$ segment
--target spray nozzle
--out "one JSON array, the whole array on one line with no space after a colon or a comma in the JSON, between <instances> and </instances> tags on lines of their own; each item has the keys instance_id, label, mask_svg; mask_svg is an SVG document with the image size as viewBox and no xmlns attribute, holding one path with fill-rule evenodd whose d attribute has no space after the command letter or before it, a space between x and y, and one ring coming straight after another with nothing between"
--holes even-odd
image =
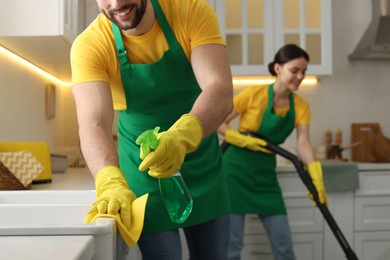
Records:
<instances>
[{"instance_id":1,"label":"spray nozzle","mask_svg":"<svg viewBox=\"0 0 390 260\"><path fill-rule=\"evenodd\" d=\"M159 141L157 137L158 132L160 129L160 127L158 126L153 129L147 130L142 133L136 140L136 144L140 146L142 150L143 156L146 157L150 152L155 150L158 146L159 145Z\"/></svg>"}]
</instances>

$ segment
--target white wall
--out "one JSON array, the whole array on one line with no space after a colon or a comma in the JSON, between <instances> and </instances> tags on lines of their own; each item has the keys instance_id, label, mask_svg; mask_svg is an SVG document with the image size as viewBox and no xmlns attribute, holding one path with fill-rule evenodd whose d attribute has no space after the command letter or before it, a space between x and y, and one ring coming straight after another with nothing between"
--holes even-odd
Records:
<instances>
[{"instance_id":1,"label":"white wall","mask_svg":"<svg viewBox=\"0 0 390 260\"><path fill-rule=\"evenodd\" d=\"M311 132L312 142L314 146L324 142L324 134L326 129L330 128L333 132L339 128L343 131L343 144L348 145L351 141L351 123L374 122L380 123L384 135L390 138L390 60L374 61L348 61L348 55L353 51L371 20L371 0L338 0L332 1L333 31L333 76L319 78L321 81L316 91L306 90L299 91L301 95L309 101L312 109L312 123ZM342 154L350 159L350 150ZM286 145L293 145L293 136Z\"/></svg>"},{"instance_id":2,"label":"white wall","mask_svg":"<svg viewBox=\"0 0 390 260\"><path fill-rule=\"evenodd\" d=\"M350 144L350 127L353 122L379 122L385 135L390 137L390 60L380 61L359 61L349 62L347 57L354 49L371 20L371 0L333 0L332 4L333 18L333 76L320 77L320 85L315 89L303 89L298 92L310 103L312 110L312 121L311 134L313 147L324 142L324 134L326 129L336 130L340 128L343 132L345 145ZM45 119L44 100L44 87L45 81L24 70L0 56L0 123L0 140L44 140L55 146L72 146L78 144L77 127L73 98L69 89L60 88L57 92L57 105L56 118L52 120ZM295 133L287 141L284 147L294 150L295 146ZM343 156L348 157L350 151L345 151ZM88 8L94 10L92 0Z\"/></svg>"},{"instance_id":3,"label":"white wall","mask_svg":"<svg viewBox=\"0 0 390 260\"><path fill-rule=\"evenodd\" d=\"M46 80L0 54L0 117L1 121L0 132L0 141L46 141L51 148L66 146L78 146L79 144L77 119L73 97L71 93L71 88L67 87L56 86L56 94L55 119L46 119L45 114L45 88ZM92 0L86 0L86 23L89 23L96 17L97 9L96 1Z\"/></svg>"},{"instance_id":4,"label":"white wall","mask_svg":"<svg viewBox=\"0 0 390 260\"><path fill-rule=\"evenodd\" d=\"M62 146L77 146L78 144L76 115L74 101L71 95L71 89L67 87L55 86L55 117L52 119L47 119L45 109L45 86L48 81L40 77L36 74L3 56L0 55L0 137L0 141L44 141L48 143L49 147Z\"/></svg>"},{"instance_id":5,"label":"white wall","mask_svg":"<svg viewBox=\"0 0 390 260\"><path fill-rule=\"evenodd\" d=\"M54 120L47 120L45 114L45 81L29 71L25 69L1 55L0 56L0 141L45 141L51 144L55 144L58 137L56 131L54 131L56 122L58 121L58 114Z\"/></svg>"}]
</instances>

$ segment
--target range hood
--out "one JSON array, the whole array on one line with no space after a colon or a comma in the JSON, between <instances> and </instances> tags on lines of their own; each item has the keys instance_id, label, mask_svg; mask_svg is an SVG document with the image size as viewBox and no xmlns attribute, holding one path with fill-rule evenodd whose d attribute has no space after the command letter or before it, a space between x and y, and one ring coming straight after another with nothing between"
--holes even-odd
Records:
<instances>
[{"instance_id":1,"label":"range hood","mask_svg":"<svg viewBox=\"0 0 390 260\"><path fill-rule=\"evenodd\" d=\"M372 0L372 20L367 28L360 41L353 52L348 56L349 60L379 60L390 59L390 20L388 0Z\"/></svg>"}]
</instances>

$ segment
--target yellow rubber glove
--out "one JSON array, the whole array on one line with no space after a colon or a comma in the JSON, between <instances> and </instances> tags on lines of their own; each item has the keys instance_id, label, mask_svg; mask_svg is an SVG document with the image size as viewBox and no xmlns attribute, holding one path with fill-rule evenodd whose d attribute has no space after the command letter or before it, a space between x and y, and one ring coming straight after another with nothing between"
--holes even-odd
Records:
<instances>
[{"instance_id":1,"label":"yellow rubber glove","mask_svg":"<svg viewBox=\"0 0 390 260\"><path fill-rule=\"evenodd\" d=\"M260 151L266 153L273 153L265 148L263 147L267 145L267 142L261 139L248 136L244 135L233 129L227 129L225 133L225 140L226 142L242 148L246 148L251 150L254 151Z\"/></svg>"},{"instance_id":2,"label":"yellow rubber glove","mask_svg":"<svg viewBox=\"0 0 390 260\"><path fill-rule=\"evenodd\" d=\"M321 164L319 161L315 161L310 163L306 166L308 172L317 191L319 196L320 204L325 204L328 208L328 203L326 195L326 192L323 180L323 176ZM312 194L309 193L310 198L313 199Z\"/></svg>"},{"instance_id":3,"label":"yellow rubber glove","mask_svg":"<svg viewBox=\"0 0 390 260\"><path fill-rule=\"evenodd\" d=\"M200 121L192 114L184 114L181 118L174 123L167 131L158 134L159 144L155 151L152 152L145 157L139 167L139 171L144 171L149 168L149 175L156 178L167 178L172 176L176 171L180 169L187 153L194 151L197 149L203 137L203 129ZM141 160L143 156L141 152Z\"/></svg>"},{"instance_id":4,"label":"yellow rubber glove","mask_svg":"<svg viewBox=\"0 0 390 260\"><path fill-rule=\"evenodd\" d=\"M145 209L148 196L147 194L137 199L134 193L129 188L121 170L115 166L107 166L99 170L95 178L96 193L97 197L92 207L85 217L84 222L87 223L93 223L98 217L115 218L118 229L126 243L129 247L137 242L141 234L143 226Z\"/></svg>"}]
</instances>

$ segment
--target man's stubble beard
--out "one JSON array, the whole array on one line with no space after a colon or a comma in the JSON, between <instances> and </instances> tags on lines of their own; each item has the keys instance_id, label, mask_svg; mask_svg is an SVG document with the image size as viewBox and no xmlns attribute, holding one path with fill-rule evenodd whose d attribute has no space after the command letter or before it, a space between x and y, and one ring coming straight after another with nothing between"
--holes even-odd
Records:
<instances>
[{"instance_id":1,"label":"man's stubble beard","mask_svg":"<svg viewBox=\"0 0 390 260\"><path fill-rule=\"evenodd\" d=\"M115 15L113 11L109 11L108 13L103 10L100 11L111 21L115 24L122 30L128 30L136 28L140 23L145 13L147 4L147 0L141 0L140 7L137 6L133 7L135 10L134 17L133 15L132 20L125 21L124 23L116 20ZM127 5L120 9L124 9L129 8L129 5Z\"/></svg>"}]
</instances>

